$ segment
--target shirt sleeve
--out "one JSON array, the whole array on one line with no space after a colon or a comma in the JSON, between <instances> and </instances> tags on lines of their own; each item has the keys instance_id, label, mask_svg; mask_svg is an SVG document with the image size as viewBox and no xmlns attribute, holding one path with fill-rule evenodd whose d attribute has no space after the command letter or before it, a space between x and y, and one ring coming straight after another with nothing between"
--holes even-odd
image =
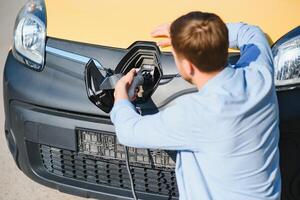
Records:
<instances>
[{"instance_id":1,"label":"shirt sleeve","mask_svg":"<svg viewBox=\"0 0 300 200\"><path fill-rule=\"evenodd\" d=\"M138 114L133 106L130 101L126 100L120 100L114 104L114 106L111 112L111 119L115 126L116 134L118 139L121 144L128 146L139 148L154 148L170 150L189 150L193 149L191 145L190 138L183 130L183 126L187 127L186 126L186 121L184 124L184 112L181 106L177 105L171 106L162 111L155 114L151 115L142 116Z\"/></svg>"},{"instance_id":2,"label":"shirt sleeve","mask_svg":"<svg viewBox=\"0 0 300 200\"><path fill-rule=\"evenodd\" d=\"M236 48L240 49L240 58L236 64L236 68L245 67L258 68L263 68L268 69L269 72L273 73L273 58L270 46L263 32L259 27L242 23L228 23L227 25L229 33L229 48Z\"/></svg>"}]
</instances>

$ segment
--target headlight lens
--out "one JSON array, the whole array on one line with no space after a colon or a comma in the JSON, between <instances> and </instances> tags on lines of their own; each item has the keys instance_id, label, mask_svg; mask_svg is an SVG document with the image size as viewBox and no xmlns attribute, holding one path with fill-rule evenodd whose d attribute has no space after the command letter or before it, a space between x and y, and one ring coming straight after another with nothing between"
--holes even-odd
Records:
<instances>
[{"instance_id":1,"label":"headlight lens","mask_svg":"<svg viewBox=\"0 0 300 200\"><path fill-rule=\"evenodd\" d=\"M35 69L41 69L44 64L45 51L46 29L45 5L43 1L31 1L24 6L20 12L18 16L15 24L14 39L14 50L23 58L25 63L29 66Z\"/></svg>"},{"instance_id":2,"label":"headlight lens","mask_svg":"<svg viewBox=\"0 0 300 200\"><path fill-rule=\"evenodd\" d=\"M280 86L291 85L300 83L300 36L297 36L287 41L280 45L273 48L274 61L275 73L274 72L275 78L275 84L276 86Z\"/></svg>"}]
</instances>

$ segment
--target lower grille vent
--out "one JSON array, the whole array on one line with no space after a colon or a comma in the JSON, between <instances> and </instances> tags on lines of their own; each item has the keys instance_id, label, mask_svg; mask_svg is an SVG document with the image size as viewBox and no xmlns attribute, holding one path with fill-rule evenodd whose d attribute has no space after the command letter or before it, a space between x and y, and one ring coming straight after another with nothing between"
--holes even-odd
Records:
<instances>
[{"instance_id":1,"label":"lower grille vent","mask_svg":"<svg viewBox=\"0 0 300 200\"><path fill-rule=\"evenodd\" d=\"M130 183L125 163L123 160L110 160L95 158L94 159L77 153L73 151L65 150L44 145L40 145L40 153L44 166L47 171L56 175L101 185L105 185L127 189L130 189ZM150 193L165 195L170 197L174 196L178 197L178 193L174 169L170 168L161 168L153 166L131 166L131 170L133 175L134 183L136 191Z\"/></svg>"}]
</instances>

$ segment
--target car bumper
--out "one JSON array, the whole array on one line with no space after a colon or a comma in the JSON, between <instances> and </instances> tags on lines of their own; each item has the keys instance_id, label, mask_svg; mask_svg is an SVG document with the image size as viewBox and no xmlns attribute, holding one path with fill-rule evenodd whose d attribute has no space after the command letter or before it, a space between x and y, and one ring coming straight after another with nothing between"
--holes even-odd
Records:
<instances>
[{"instance_id":1,"label":"car bumper","mask_svg":"<svg viewBox=\"0 0 300 200\"><path fill-rule=\"evenodd\" d=\"M54 94L47 79L51 78L51 71L44 71L48 74L39 74L27 68L21 63L16 60L10 51L7 59L4 73L3 86L3 90L5 114L5 133L9 148L19 168L30 178L39 183L63 192L79 196L103 199L132 199L128 177L124 161L88 158L78 153L78 145L76 129L80 127L85 129L114 134L114 128L108 116L100 111L98 116L88 110L98 110L89 101L86 95L83 81L79 80L78 86L75 80L73 86L66 85L58 89L62 90L67 87L78 87L81 93L77 100L81 100L81 108L75 109L74 106L79 106L80 103L69 102L72 106L66 104L71 96L65 98L63 92L58 91ZM135 181L137 194L140 199L170 199L171 196L178 196L174 169L152 169L139 166L132 166L132 170L135 170ZM44 97L39 97L41 90L46 90L56 97L45 94L50 99L47 103ZM67 106L63 109L53 104L59 104L59 100L63 102L60 106ZM38 76L45 76L45 78L38 78ZM159 194L159 192L163 193L168 195ZM81 110L84 106L86 110Z\"/></svg>"},{"instance_id":2,"label":"car bumper","mask_svg":"<svg viewBox=\"0 0 300 200\"><path fill-rule=\"evenodd\" d=\"M14 138L13 140L8 139L9 145L17 150L16 157L18 165L26 175L37 182L50 187L55 188L63 192L69 193L84 197L91 197L105 199L126 199L126 197L131 197L130 191L115 187L111 187L99 184L93 178L85 180L85 176L89 171L82 174L83 178L76 179L69 176L64 177L63 170L66 170L66 161L63 157L71 153L76 154L76 135L74 127L82 127L112 132L113 128L109 120L103 120L99 124L99 120L92 117L82 117L78 118L78 115L53 110L32 105L16 101L12 101L9 106L11 116L10 121L10 127L5 127L8 132L7 138ZM105 173L97 173L98 176L102 175L106 178L106 166L101 166L108 164L105 162L94 163L95 168L102 169ZM139 197L145 199L156 199L160 196L154 195L144 195L140 193ZM87 162L89 159L75 158L76 161L83 162ZM123 173L127 173L123 166L119 168L123 170ZM52 163L52 168L46 163L47 161ZM53 162L59 162L55 167ZM54 149L59 152L53 153ZM120 169L115 169L116 173ZM67 152L65 155L62 151ZM111 164L114 168L116 165ZM74 163L74 170L76 167ZM54 158L55 156L60 158Z\"/></svg>"}]
</instances>

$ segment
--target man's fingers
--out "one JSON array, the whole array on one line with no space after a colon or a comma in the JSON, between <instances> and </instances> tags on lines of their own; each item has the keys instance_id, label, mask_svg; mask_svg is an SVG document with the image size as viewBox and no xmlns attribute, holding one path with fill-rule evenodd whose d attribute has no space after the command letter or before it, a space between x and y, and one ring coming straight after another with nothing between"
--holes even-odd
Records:
<instances>
[{"instance_id":1,"label":"man's fingers","mask_svg":"<svg viewBox=\"0 0 300 200\"><path fill-rule=\"evenodd\" d=\"M170 37L169 28L170 28L170 24L168 22L167 24L163 24L157 27L151 32L151 36L156 38L157 37Z\"/></svg>"},{"instance_id":2,"label":"man's fingers","mask_svg":"<svg viewBox=\"0 0 300 200\"><path fill-rule=\"evenodd\" d=\"M152 32L151 31L151 36L155 38L162 37L169 37L169 33L164 30L156 30Z\"/></svg>"},{"instance_id":3,"label":"man's fingers","mask_svg":"<svg viewBox=\"0 0 300 200\"><path fill-rule=\"evenodd\" d=\"M136 73L136 69L134 68L132 69L123 77L122 78L126 84L130 85L132 82Z\"/></svg>"},{"instance_id":4,"label":"man's fingers","mask_svg":"<svg viewBox=\"0 0 300 200\"><path fill-rule=\"evenodd\" d=\"M161 47L166 47L171 46L171 41L172 40L168 39L166 40L165 40L157 42L157 45Z\"/></svg>"},{"instance_id":5,"label":"man's fingers","mask_svg":"<svg viewBox=\"0 0 300 200\"><path fill-rule=\"evenodd\" d=\"M162 25L161 25L157 27L151 32L151 36L155 38L162 37L167 39L157 42L157 45L161 47L167 47L171 46L170 33L170 24L164 24Z\"/></svg>"}]
</instances>

